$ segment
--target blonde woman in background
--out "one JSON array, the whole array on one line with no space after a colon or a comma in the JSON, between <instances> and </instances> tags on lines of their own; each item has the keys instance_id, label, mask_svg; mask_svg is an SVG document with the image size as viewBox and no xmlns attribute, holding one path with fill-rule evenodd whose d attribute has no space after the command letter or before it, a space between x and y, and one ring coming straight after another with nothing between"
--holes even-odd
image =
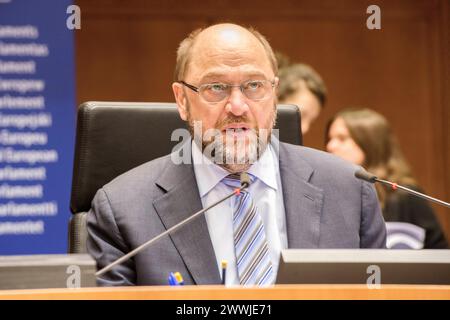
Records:
<instances>
[{"instance_id":1,"label":"blonde woman in background","mask_svg":"<svg viewBox=\"0 0 450 320\"><path fill-rule=\"evenodd\" d=\"M329 122L326 128L326 150L338 156L363 167L368 171L383 179L393 181L419 191L419 187L411 172L410 167L402 154L396 138L393 133L387 120L381 114L369 109L346 109L336 114ZM386 223L388 232L387 243L388 248L440 249L449 248L438 220L432 209L426 201L401 191L394 191L381 185L376 185L378 196Z\"/></svg>"}]
</instances>

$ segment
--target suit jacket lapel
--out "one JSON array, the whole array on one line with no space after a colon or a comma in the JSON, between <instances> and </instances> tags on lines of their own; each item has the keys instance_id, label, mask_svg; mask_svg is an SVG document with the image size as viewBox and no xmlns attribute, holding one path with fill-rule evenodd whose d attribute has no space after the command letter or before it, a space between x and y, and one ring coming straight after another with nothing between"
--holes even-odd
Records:
<instances>
[{"instance_id":1,"label":"suit jacket lapel","mask_svg":"<svg viewBox=\"0 0 450 320\"><path fill-rule=\"evenodd\" d=\"M279 147L280 171L285 209L288 241L288 248L316 248L319 246L320 228L320 221L323 203L323 191L310 183L309 182L314 170L311 165L301 158L293 156L294 152L289 152L288 148L293 147L280 142ZM298 150L294 153L298 155Z\"/></svg>"},{"instance_id":2,"label":"suit jacket lapel","mask_svg":"<svg viewBox=\"0 0 450 320\"><path fill-rule=\"evenodd\" d=\"M161 198L156 199L153 203L156 210L166 228L167 229L187 218L197 211L202 209L202 204L199 194L196 180L192 165L182 164L176 165L171 162L156 183L160 187L166 192ZM206 221L205 216L202 215L175 231L170 236L196 284L216 284L220 283L220 277L215 256Z\"/></svg>"}]
</instances>

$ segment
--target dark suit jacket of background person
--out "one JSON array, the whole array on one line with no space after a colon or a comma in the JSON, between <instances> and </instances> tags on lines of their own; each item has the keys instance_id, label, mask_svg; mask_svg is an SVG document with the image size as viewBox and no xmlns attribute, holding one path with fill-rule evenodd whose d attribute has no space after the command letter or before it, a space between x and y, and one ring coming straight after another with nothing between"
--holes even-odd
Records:
<instances>
[{"instance_id":1,"label":"dark suit jacket of background person","mask_svg":"<svg viewBox=\"0 0 450 320\"><path fill-rule=\"evenodd\" d=\"M404 222L413 224L425 229L425 234L424 249L448 249L448 243L445 237L439 222L433 211L433 210L426 200L417 197L399 190L396 192L388 195L383 213L386 222ZM406 186L419 192L423 192L418 186Z\"/></svg>"},{"instance_id":2,"label":"dark suit jacket of background person","mask_svg":"<svg viewBox=\"0 0 450 320\"><path fill-rule=\"evenodd\" d=\"M354 178L354 172L359 168L325 152L279 142L280 175L285 208L288 248L386 248L386 230L375 190L371 184ZM103 267L201 209L202 205L192 164L174 164L169 155L141 165L116 178L97 192L88 215L88 251L97 262L99 269ZM116 266L98 279L98 284L103 286L122 285L167 285L170 272L180 272L186 284L219 284L221 280L205 217L203 215L155 243L121 265Z\"/></svg>"}]
</instances>

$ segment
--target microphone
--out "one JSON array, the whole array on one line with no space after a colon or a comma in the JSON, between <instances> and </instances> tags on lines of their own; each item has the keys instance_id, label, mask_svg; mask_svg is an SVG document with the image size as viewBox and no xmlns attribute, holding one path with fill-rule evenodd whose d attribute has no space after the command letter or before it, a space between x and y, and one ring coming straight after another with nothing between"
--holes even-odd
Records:
<instances>
[{"instance_id":1,"label":"microphone","mask_svg":"<svg viewBox=\"0 0 450 320\"><path fill-rule=\"evenodd\" d=\"M244 188L248 188L251 182L250 176L245 172L244 172L240 174L241 191Z\"/></svg>"},{"instance_id":2,"label":"microphone","mask_svg":"<svg viewBox=\"0 0 450 320\"><path fill-rule=\"evenodd\" d=\"M400 189L416 196L439 204L444 206L448 208L450 208L450 203L437 199L422 193L416 191L411 189L386 180L379 179L373 174L368 172L363 169L359 170L355 172L355 177L362 180L372 183L378 182L389 186L394 190Z\"/></svg>"},{"instance_id":3,"label":"microphone","mask_svg":"<svg viewBox=\"0 0 450 320\"><path fill-rule=\"evenodd\" d=\"M369 182L372 183L376 182L377 177L374 175L362 169L359 170L355 172L355 177Z\"/></svg>"},{"instance_id":4,"label":"microphone","mask_svg":"<svg viewBox=\"0 0 450 320\"><path fill-rule=\"evenodd\" d=\"M231 193L207 207L195 213L191 216L182 221L168 229L164 232L153 238L144 243L120 258L114 261L108 265L97 272L95 274L96 277L100 276L110 270L115 266L122 263L135 255L141 251L145 248L157 241L161 238L170 233L190 222L208 210L214 207L235 195L239 195L241 191L249 187L251 182L249 175L244 171L240 176L241 187L236 189Z\"/></svg>"}]
</instances>

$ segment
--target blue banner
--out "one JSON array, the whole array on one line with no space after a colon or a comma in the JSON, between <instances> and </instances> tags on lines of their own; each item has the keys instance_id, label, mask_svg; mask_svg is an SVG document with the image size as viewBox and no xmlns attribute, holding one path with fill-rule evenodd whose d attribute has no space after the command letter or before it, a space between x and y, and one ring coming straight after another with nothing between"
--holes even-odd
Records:
<instances>
[{"instance_id":1,"label":"blue banner","mask_svg":"<svg viewBox=\"0 0 450 320\"><path fill-rule=\"evenodd\" d=\"M19 254L67 253L67 235L69 216L69 204L73 157L75 114L74 31L68 28L66 22L69 17L67 10L73 1L61 0L41 0L37 1L17 0L0 0L0 255Z\"/></svg>"}]
</instances>

